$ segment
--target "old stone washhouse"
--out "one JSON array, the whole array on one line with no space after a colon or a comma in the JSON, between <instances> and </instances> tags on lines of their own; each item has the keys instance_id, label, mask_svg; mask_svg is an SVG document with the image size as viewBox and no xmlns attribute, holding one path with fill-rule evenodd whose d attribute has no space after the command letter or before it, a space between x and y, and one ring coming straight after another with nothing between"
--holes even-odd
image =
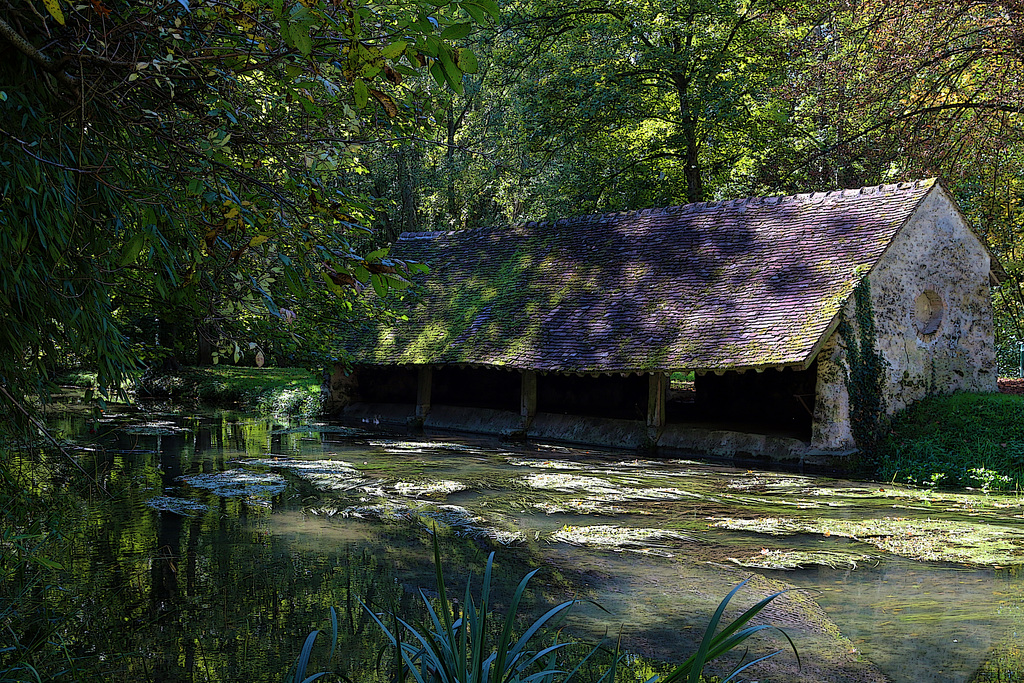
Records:
<instances>
[{"instance_id":1,"label":"old stone washhouse","mask_svg":"<svg viewBox=\"0 0 1024 683\"><path fill-rule=\"evenodd\" d=\"M650 447L804 463L854 453L865 418L892 413L930 393L997 390L990 289L1006 275L940 184L932 180L832 192L716 202L467 231L402 234L391 256L430 265L417 293L404 299L407 318L351 334L343 340L355 363L347 370L339 366L332 380L333 396L344 415L360 420L628 448Z\"/></svg>"}]
</instances>

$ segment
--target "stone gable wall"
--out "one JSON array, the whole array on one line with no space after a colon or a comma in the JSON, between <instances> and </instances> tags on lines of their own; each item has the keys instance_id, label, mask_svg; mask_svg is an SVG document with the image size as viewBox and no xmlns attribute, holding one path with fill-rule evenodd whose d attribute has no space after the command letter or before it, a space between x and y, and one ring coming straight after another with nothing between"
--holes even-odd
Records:
<instances>
[{"instance_id":1,"label":"stone gable wall","mask_svg":"<svg viewBox=\"0 0 1024 683\"><path fill-rule=\"evenodd\" d=\"M885 370L880 390L889 416L930 394L960 391L997 391L993 314L989 281L991 266L989 253L965 222L949 197L938 186L927 196L868 277L876 337L876 348ZM850 366L844 339L836 331L818 355L819 368L812 448L841 451L851 449L854 441L850 423L850 396L846 384ZM842 312L856 329L856 308L852 297Z\"/></svg>"},{"instance_id":2,"label":"stone gable wall","mask_svg":"<svg viewBox=\"0 0 1024 683\"><path fill-rule=\"evenodd\" d=\"M995 356L993 313L989 280L991 269L990 256L943 190L936 188L926 198L869 276L875 319L878 351L889 368L883 390L888 413L892 414L929 394L962 391L996 391L998 375Z\"/></svg>"}]
</instances>

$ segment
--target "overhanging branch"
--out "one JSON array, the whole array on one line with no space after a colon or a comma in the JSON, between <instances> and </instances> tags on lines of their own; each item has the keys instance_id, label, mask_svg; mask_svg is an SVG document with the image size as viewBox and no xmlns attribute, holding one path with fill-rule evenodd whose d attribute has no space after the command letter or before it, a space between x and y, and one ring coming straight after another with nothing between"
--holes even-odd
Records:
<instances>
[{"instance_id":1,"label":"overhanging branch","mask_svg":"<svg viewBox=\"0 0 1024 683\"><path fill-rule=\"evenodd\" d=\"M63 71L63 63L53 59L35 47L4 20L0 17L0 35L24 54L46 71L54 74L56 78L66 85L73 87L77 87L78 80Z\"/></svg>"}]
</instances>

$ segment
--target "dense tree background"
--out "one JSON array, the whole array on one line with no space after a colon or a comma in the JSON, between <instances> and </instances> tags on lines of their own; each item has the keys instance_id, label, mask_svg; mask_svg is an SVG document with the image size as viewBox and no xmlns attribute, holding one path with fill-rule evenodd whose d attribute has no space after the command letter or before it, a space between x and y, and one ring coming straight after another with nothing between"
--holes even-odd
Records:
<instances>
[{"instance_id":1,"label":"dense tree background","mask_svg":"<svg viewBox=\"0 0 1024 683\"><path fill-rule=\"evenodd\" d=\"M447 229L753 195L802 192L940 176L1012 274L996 298L1003 361L1024 335L1024 295L1020 229L1022 185L1021 69L1024 28L1019 0L792 2L788 0L588 0L570 5L542 0L412 0L391 4L354 0L145 0L136 3L0 0L0 251L0 372L7 417L56 370L77 362L99 366L105 386L148 367L199 362L251 362L258 350L271 362L319 365L331 359L331 338L339 328L387 311L371 310L354 293L363 286L404 288L409 266L388 259L386 247L402 231Z\"/></svg>"},{"instance_id":2,"label":"dense tree background","mask_svg":"<svg viewBox=\"0 0 1024 683\"><path fill-rule=\"evenodd\" d=\"M335 359L335 338L347 327L391 313L359 290L404 290L419 265L390 259L387 248L402 231L445 230L756 195L797 193L940 176L1011 275L995 295L1000 368L1013 372L1024 333L1024 130L1021 118L1024 59L1024 0L502 0L194 0L0 0L0 507L1 623L26 625L19 648L0 647L8 661L36 648L64 673L67 643L47 638L65 628L89 635L90 614L111 612L103 601L78 603L56 615L43 594L74 584L47 548L66 548L62 526L81 523L79 480L67 463L39 445L33 398L46 396L57 373L76 366L98 368L100 387L121 387L147 371L194 363L272 363L322 368Z\"/></svg>"},{"instance_id":3,"label":"dense tree background","mask_svg":"<svg viewBox=\"0 0 1024 683\"><path fill-rule=\"evenodd\" d=\"M938 176L956 196L968 219L1002 260L1012 279L995 294L998 351L1004 372L1016 368L1017 341L1024 340L1024 298L1021 236L1022 163L1021 70L1024 60L1024 5L1016 0L813 2L715 0L554 3L538 0L520 0L503 4L500 24L467 37L480 59L480 72L466 78L466 92L443 97L433 128L369 173L382 198L387 225L425 231L759 195L821 191Z\"/></svg>"}]
</instances>

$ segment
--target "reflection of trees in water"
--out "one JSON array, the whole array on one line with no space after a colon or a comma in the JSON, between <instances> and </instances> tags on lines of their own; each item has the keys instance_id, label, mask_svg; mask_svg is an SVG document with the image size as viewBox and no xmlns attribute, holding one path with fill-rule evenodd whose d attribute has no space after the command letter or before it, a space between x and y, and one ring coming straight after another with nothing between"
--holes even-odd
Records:
<instances>
[{"instance_id":1,"label":"reflection of trees in water","mask_svg":"<svg viewBox=\"0 0 1024 683\"><path fill-rule=\"evenodd\" d=\"M94 545L79 584L98 587L93 600L102 607L76 639L82 646L109 653L131 653L110 677L174 682L204 680L278 680L294 660L308 631L327 626L330 606L338 608L341 622L341 668L361 671L359 680L372 680L373 657L384 644L359 603L360 598L389 609L403 602L402 587L371 551L341 548L293 555L287 543L263 530L258 518L266 512L250 510L242 500L211 500L211 509L204 515L187 519L169 512L154 512L157 521L140 534L127 530L124 519L112 514L92 533L115 542ZM245 517L256 518L255 524L245 524Z\"/></svg>"},{"instance_id":2,"label":"reflection of trees in water","mask_svg":"<svg viewBox=\"0 0 1024 683\"><path fill-rule=\"evenodd\" d=\"M332 669L362 683L382 682L388 674L377 666L377 657L386 642L361 605L360 599L379 612L398 613L413 623L424 622L418 587L431 588L435 583L430 536L419 521L373 524L373 536L358 538L347 527L343 533L359 540L330 545L302 530L290 537L284 515L298 517L301 506L315 500L329 504L328 495L293 477L287 490L272 499L269 507L192 488L187 492L208 507L190 517L148 508L144 502L155 495L181 495L180 475L220 473L238 467L232 460L255 453L265 457L268 445L284 453L296 453L301 434L270 435L268 423L256 428L233 418L189 419L190 431L156 435L112 433L89 458L104 472L110 489L123 492L115 499L88 502L88 521L76 541L75 596L68 596L67 611L84 615L68 638L72 651L106 656L104 680L182 683L213 680L278 681L289 668L311 629L330 629L329 608L338 609L340 639ZM445 537L441 545L446 580L455 597L461 597L468 574L481 572L489 549L470 539ZM500 552L494 567L494 605L501 612L524 574L537 565L539 549L532 543ZM536 618L548 606L574 594L566 580L544 571L546 584L534 583L525 605L523 620ZM340 518L327 523L341 528L365 523ZM309 671L327 669L329 663L313 658ZM329 646L313 653L325 657Z\"/></svg>"},{"instance_id":3,"label":"reflection of trees in water","mask_svg":"<svg viewBox=\"0 0 1024 683\"><path fill-rule=\"evenodd\" d=\"M195 570L198 542L202 528L202 518L194 517L187 520L188 533L184 535L186 541L183 548L183 532L186 527L186 518L172 512L158 512L156 540L149 559L151 576L149 596L149 618L154 630L156 644L147 655L148 673L153 681L170 683L191 680L196 667L196 639L182 631L182 617L188 613L189 598L196 594ZM183 474L181 463L182 439L162 437L158 439L159 469L162 490L166 491L178 486L177 478ZM183 585L179 585L182 570L185 574Z\"/></svg>"},{"instance_id":4,"label":"reflection of trees in water","mask_svg":"<svg viewBox=\"0 0 1024 683\"><path fill-rule=\"evenodd\" d=\"M268 424L253 427L234 418L189 421L190 432L148 435L109 433L103 447L89 456L105 474L109 488L124 492L115 500L91 501L88 524L77 541L76 597L89 605L80 626L68 641L73 651L104 655L109 664L104 681L150 680L171 683L214 680L277 681L289 669L311 629L330 629L329 607L338 609L340 636L333 669L363 683L386 679L387 673L377 666L377 656L386 643L362 607L361 600L378 612L396 612L416 624L422 621L418 588L435 584L430 537L419 523L375 525L375 536L349 545L310 547L310 537L290 538L270 533L270 514L297 514L301 501L319 493L304 481L291 479L291 486L267 507L194 489L188 492L208 507L205 512L187 517L143 505L154 494L180 495L182 475L223 472L235 468L234 458L271 451L293 452L301 434L270 435ZM473 540L447 537L442 541L445 577L454 594L460 596L469 573L480 573L488 551ZM495 605L502 610L521 577L536 563L536 547L501 552L495 565ZM566 599L570 591L557 577L553 583L534 585L523 619L538 617L541 605ZM328 663L314 659L308 670L326 668ZM324 657L329 648L314 653Z\"/></svg>"},{"instance_id":5,"label":"reflection of trees in water","mask_svg":"<svg viewBox=\"0 0 1024 683\"><path fill-rule=\"evenodd\" d=\"M105 656L105 680L183 682L214 680L278 681L296 657L307 634L315 628L330 630L329 607L337 607L341 624L339 651L332 668L359 672L358 681L374 681L375 654L385 643L359 603L360 598L387 610L403 602L403 587L373 549L339 547L294 553L289 541L268 533L267 517L272 510L242 500L201 493L207 512L189 517L144 507L154 490L177 490L181 474L230 470L230 457L214 444L239 443L257 429L218 419L189 433L146 437L111 435L102 448L90 456L97 470L106 472L108 486L125 492L115 500L91 500L82 534L75 542L75 595L67 594L69 611L81 611L82 619L67 641L72 652ZM283 495L272 502L280 507ZM310 666L328 666L315 660Z\"/></svg>"},{"instance_id":6,"label":"reflection of trees in water","mask_svg":"<svg viewBox=\"0 0 1024 683\"><path fill-rule=\"evenodd\" d=\"M1016 683L1021 680L1024 669L1024 650L1019 635L1024 629L1024 564L996 570L995 577L1003 580L1002 590L1003 596L1000 602L999 613L1004 619L1009 615L1016 624L1008 636L993 645L982 663L969 679L968 683Z\"/></svg>"}]
</instances>

